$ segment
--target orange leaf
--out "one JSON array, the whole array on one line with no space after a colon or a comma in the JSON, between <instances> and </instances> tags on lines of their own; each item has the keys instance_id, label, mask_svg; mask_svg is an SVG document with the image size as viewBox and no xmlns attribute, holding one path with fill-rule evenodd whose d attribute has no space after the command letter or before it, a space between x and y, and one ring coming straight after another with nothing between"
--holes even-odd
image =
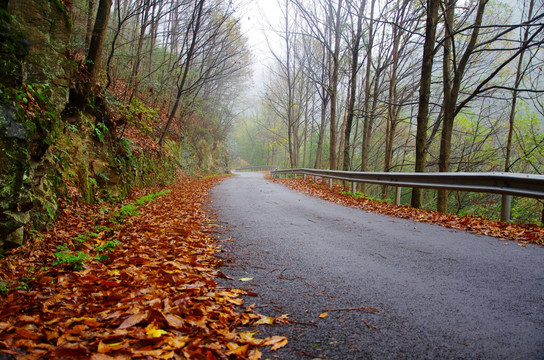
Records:
<instances>
[{"instance_id":1,"label":"orange leaf","mask_svg":"<svg viewBox=\"0 0 544 360\"><path fill-rule=\"evenodd\" d=\"M227 346L230 350L226 352L226 355L232 355L245 356L246 352L247 354L248 347L249 345L247 344L240 346L234 343L228 343Z\"/></svg>"}]
</instances>

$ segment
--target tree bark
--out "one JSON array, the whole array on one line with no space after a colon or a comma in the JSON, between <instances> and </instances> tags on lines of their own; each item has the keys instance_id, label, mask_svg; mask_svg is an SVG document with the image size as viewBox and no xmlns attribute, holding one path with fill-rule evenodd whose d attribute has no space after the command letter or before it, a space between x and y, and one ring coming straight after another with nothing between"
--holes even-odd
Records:
<instances>
[{"instance_id":1,"label":"tree bark","mask_svg":"<svg viewBox=\"0 0 544 360\"><path fill-rule=\"evenodd\" d=\"M320 126L318 136L318 140L316 154L315 163L314 168L319 169L322 167L322 162L323 144L325 133L325 129L327 109L329 99L328 95L324 89L323 91L323 95L321 107L320 122Z\"/></svg>"},{"instance_id":2,"label":"tree bark","mask_svg":"<svg viewBox=\"0 0 544 360\"><path fill-rule=\"evenodd\" d=\"M512 144L513 135L515 119L517 98L518 93L517 89L518 89L521 82L522 76L521 68L522 68L524 53L525 49L523 49L520 55L517 67L516 76L514 85L514 89L512 93L512 100L510 112L509 117L509 122L507 142L504 169L505 173L510 171L510 163ZM527 20L531 20L534 4L534 0L531 0L529 6ZM529 34L529 27L527 26L524 33L523 38L523 43L527 43L528 38ZM543 214L544 216L544 209Z\"/></svg>"},{"instance_id":3,"label":"tree bark","mask_svg":"<svg viewBox=\"0 0 544 360\"><path fill-rule=\"evenodd\" d=\"M449 0L446 10L446 17L443 66L443 86L444 90L443 111L443 123L441 136L439 160L439 172L450 172L451 141L456 110L456 106L463 77L469 60L475 48L484 11L488 0L480 0L471 36L468 44L455 70L452 72L453 28L453 24L456 0ZM437 205L437 211L444 213L447 212L448 193L447 190L438 190Z\"/></svg>"},{"instance_id":4,"label":"tree bark","mask_svg":"<svg viewBox=\"0 0 544 360\"><path fill-rule=\"evenodd\" d=\"M129 102L130 102L138 90L139 85L138 76L141 60L141 54L145 38L145 34L148 24L148 20L150 8L149 2L142 5L145 7L142 18L140 28L140 32L136 51L135 60L132 71L129 83L132 88L131 93L129 98Z\"/></svg>"},{"instance_id":5,"label":"tree bark","mask_svg":"<svg viewBox=\"0 0 544 360\"><path fill-rule=\"evenodd\" d=\"M194 54L198 35L200 29L203 7L205 0L200 0L198 6L195 13L197 14L193 13L193 18L188 26L188 30L194 26L190 48L188 50L186 59L182 73L181 82L178 87L177 95L174 104L160 138L158 144L162 146L162 144L179 106L180 101L185 89L185 85L189 70L192 58Z\"/></svg>"},{"instance_id":6,"label":"tree bark","mask_svg":"<svg viewBox=\"0 0 544 360\"><path fill-rule=\"evenodd\" d=\"M357 86L357 78L359 55L359 49L362 32L362 19L366 0L362 0L360 6L357 16L357 28L354 35L351 64L350 89L349 99L344 137L343 162L343 170L346 171L350 170L351 165L350 152L350 139L354 114Z\"/></svg>"},{"instance_id":7,"label":"tree bark","mask_svg":"<svg viewBox=\"0 0 544 360\"><path fill-rule=\"evenodd\" d=\"M427 13L425 37L422 62L417 120L416 143L416 153L415 172L424 172L426 167L426 156L427 148L426 144L431 83L431 78L434 55L434 50L438 17L438 11L440 0L427 0ZM421 189L414 188L412 194L411 205L416 208L420 208L422 204L422 194Z\"/></svg>"},{"instance_id":8,"label":"tree bark","mask_svg":"<svg viewBox=\"0 0 544 360\"><path fill-rule=\"evenodd\" d=\"M100 0L98 7L95 23L87 57L87 71L89 78L89 85L92 86L96 83L98 72L99 72L103 46L106 33L112 0Z\"/></svg>"},{"instance_id":9,"label":"tree bark","mask_svg":"<svg viewBox=\"0 0 544 360\"><path fill-rule=\"evenodd\" d=\"M372 84L371 81L371 72L373 60L374 24L374 18L375 0L372 0L371 5L371 10L368 30L369 32L369 38L367 46L367 58L365 78L363 113L363 127L361 151L361 171L364 172L368 170L368 162L371 136L373 117L370 110L370 101ZM366 193L366 183L360 183L360 189L362 193ZM378 94L374 94L375 98ZM376 77L376 83L378 80Z\"/></svg>"},{"instance_id":10,"label":"tree bark","mask_svg":"<svg viewBox=\"0 0 544 360\"><path fill-rule=\"evenodd\" d=\"M339 0L337 6L335 17L335 23L334 34L335 42L333 56L333 65L331 81L330 101L331 101L330 131L329 150L329 168L334 171L337 167L336 154L337 126L336 122L337 112L337 97L339 77L340 55L341 24L341 16L342 0Z\"/></svg>"},{"instance_id":11,"label":"tree bark","mask_svg":"<svg viewBox=\"0 0 544 360\"><path fill-rule=\"evenodd\" d=\"M88 3L87 25L86 31L85 44L86 48L89 48L92 34L93 26L94 11L94 7L95 1L93 0L89 0Z\"/></svg>"}]
</instances>

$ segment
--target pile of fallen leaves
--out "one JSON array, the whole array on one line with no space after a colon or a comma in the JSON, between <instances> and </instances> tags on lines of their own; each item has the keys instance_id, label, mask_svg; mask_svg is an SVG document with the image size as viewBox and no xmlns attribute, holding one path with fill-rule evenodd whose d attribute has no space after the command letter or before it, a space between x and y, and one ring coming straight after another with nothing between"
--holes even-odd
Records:
<instances>
[{"instance_id":1,"label":"pile of fallen leaves","mask_svg":"<svg viewBox=\"0 0 544 360\"><path fill-rule=\"evenodd\" d=\"M434 211L418 209L407 206L399 206L390 203L373 201L365 198L356 197L344 192L342 186L334 184L332 188L320 181L311 181L309 177L308 180L298 179L270 179L275 182L280 183L302 193L317 197L342 205L356 207L368 211L396 217L414 220L420 222L436 224L449 228L463 230L478 234L497 237L502 240L513 240L522 243L532 243L544 245L544 228L536 225L516 224L484 219L476 216L460 216L452 214L445 214Z\"/></svg>"},{"instance_id":2,"label":"pile of fallen leaves","mask_svg":"<svg viewBox=\"0 0 544 360\"><path fill-rule=\"evenodd\" d=\"M253 306L243 307L242 290L217 287L215 278L224 275L216 269L221 261L214 255L220 250L211 235L213 225L202 208L209 190L220 179L210 178L199 180L187 178L182 182L156 193L142 192L124 204L84 206L65 208L55 227L47 232L38 234L24 246L9 253L0 262L0 353L1 359L75 359L260 359L259 347L271 345L273 350L286 346L287 338L276 336L259 339L254 337L257 331L239 331L240 327L286 321L284 317L272 318L254 313Z\"/></svg>"}]
</instances>

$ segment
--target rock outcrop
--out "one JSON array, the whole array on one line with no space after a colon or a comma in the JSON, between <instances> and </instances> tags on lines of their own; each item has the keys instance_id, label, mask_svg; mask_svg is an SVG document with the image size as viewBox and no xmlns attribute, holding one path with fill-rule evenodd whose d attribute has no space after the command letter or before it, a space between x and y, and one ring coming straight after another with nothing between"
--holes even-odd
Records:
<instances>
[{"instance_id":1,"label":"rock outcrop","mask_svg":"<svg viewBox=\"0 0 544 360\"><path fill-rule=\"evenodd\" d=\"M48 177L54 165L51 147L56 138L56 134L62 126L61 113L68 101L71 66L66 56L71 34L71 22L65 7L57 0L1 0L0 6L0 91L0 247L8 248L19 245L24 241L24 227L31 222L35 225L43 225L54 218L58 205L52 182Z\"/></svg>"}]
</instances>

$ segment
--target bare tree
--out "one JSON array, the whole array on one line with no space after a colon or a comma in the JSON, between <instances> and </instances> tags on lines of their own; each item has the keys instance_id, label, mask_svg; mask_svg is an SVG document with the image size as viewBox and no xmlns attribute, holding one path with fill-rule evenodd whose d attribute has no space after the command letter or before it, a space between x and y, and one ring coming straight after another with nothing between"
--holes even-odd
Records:
<instances>
[{"instance_id":1,"label":"bare tree","mask_svg":"<svg viewBox=\"0 0 544 360\"><path fill-rule=\"evenodd\" d=\"M476 47L483 16L488 0L481 0L478 2L477 11L469 41L457 64L453 61L459 57L455 52L455 46L453 36L456 0L447 0L445 12L445 38L442 46L444 50L443 61L443 113L442 129L440 146L439 171L447 173L450 169L451 140L453 131L454 120L456 113L456 106L463 78L469 61ZM437 210L441 212L447 212L447 190L438 190Z\"/></svg>"},{"instance_id":2,"label":"bare tree","mask_svg":"<svg viewBox=\"0 0 544 360\"><path fill-rule=\"evenodd\" d=\"M361 0L360 4L356 13L356 28L354 32L352 29L351 64L349 86L349 98L346 119L346 123L344 135L343 162L343 170L350 170L351 165L350 152L351 151L350 142L351 133L354 116L355 105L357 94L357 76L359 69L359 57L360 43L363 32L362 23L366 2L366 0Z\"/></svg>"},{"instance_id":3,"label":"bare tree","mask_svg":"<svg viewBox=\"0 0 544 360\"><path fill-rule=\"evenodd\" d=\"M425 40L423 48L423 55L419 88L419 101L417 119L416 146L416 153L415 172L424 172L426 167L427 139L427 135L431 81L432 68L433 64L438 14L440 0L427 0L427 14L425 32ZM416 208L422 207L422 198L421 189L414 188L412 194L411 205Z\"/></svg>"}]
</instances>

